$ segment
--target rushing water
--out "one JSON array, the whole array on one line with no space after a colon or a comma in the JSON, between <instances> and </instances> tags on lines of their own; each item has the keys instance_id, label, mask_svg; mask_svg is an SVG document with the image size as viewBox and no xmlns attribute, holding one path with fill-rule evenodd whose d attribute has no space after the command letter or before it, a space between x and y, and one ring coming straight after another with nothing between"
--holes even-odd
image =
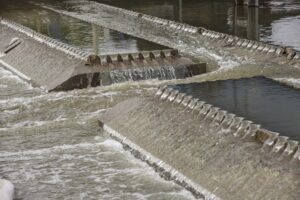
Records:
<instances>
[{"instance_id":1,"label":"rushing water","mask_svg":"<svg viewBox=\"0 0 300 200\"><path fill-rule=\"evenodd\" d=\"M152 168L134 158L129 152L125 152L120 144L109 138L107 134L99 129L96 120L98 116L117 102L129 96L138 95L143 91L132 85L121 85L113 87L89 89L55 93L47 93L38 88L34 88L24 82L14 75L0 67L0 160L0 177L4 177L12 181L16 188L16 198L25 200L64 199L194 199L191 194L172 182L168 182L159 177ZM147 90L153 90L149 86Z\"/></svg>"},{"instance_id":2,"label":"rushing water","mask_svg":"<svg viewBox=\"0 0 300 200\"><path fill-rule=\"evenodd\" d=\"M154 90L153 86L159 82L154 81L144 87L139 84L128 83L100 88L91 88L67 92L47 93L40 89L32 87L0 66L0 175L12 181L16 187L16 199L28 199L32 200L45 199L190 199L194 198L189 192L171 182L164 181L148 166L132 157L129 153L123 150L120 144L110 139L107 134L98 128L96 118L117 103L130 97L142 95ZM297 35L300 9L298 1L291 1L287 3L282 1L266 2L259 8L250 9L242 7L234 8L231 0L221 1L200 1L192 0L184 1L181 10L177 1L163 0L130 1L116 0L98 0L103 2L149 14L158 16L241 36L277 44L288 45L300 49L299 39ZM25 1L0 1L0 15L15 20L44 34L88 51L103 54L129 52L144 50L161 49L165 47L118 32L55 13L29 4ZM259 82L257 88L261 89L261 93L256 93L251 84L244 86L242 81L237 83L242 103L236 103L237 109L232 111L242 115L251 111L257 114L258 110L244 109L248 101L254 102L253 98L257 95L262 98L270 88L263 88L266 84ZM273 87L272 91L280 91L279 99L268 110L286 111L284 107L280 107L283 101L288 100L294 104L286 110L293 111L293 106L298 105L296 95L288 96L290 89ZM223 65L231 67L237 65L234 61L215 56L214 59ZM49 4L62 8L67 5L60 1L45 1ZM289 132L287 120L281 130ZM253 121L260 123L258 115L253 116ZM281 119L269 118L269 112L267 118L276 123ZM248 71L239 73L246 73L258 67L250 66ZM220 105L211 98L207 102ZM265 109L265 99L259 107ZM291 136L298 139L293 129ZM227 92L231 88L223 84ZM228 111L232 105L228 99ZM272 18L267 18L265 14L271 14ZM226 76L220 72L218 78ZM282 91L286 92L287 96L282 96ZM199 50L199 54L208 53ZM249 94L246 98L242 94ZM294 118L293 125L297 123ZM251 119L252 115L246 115Z\"/></svg>"}]
</instances>

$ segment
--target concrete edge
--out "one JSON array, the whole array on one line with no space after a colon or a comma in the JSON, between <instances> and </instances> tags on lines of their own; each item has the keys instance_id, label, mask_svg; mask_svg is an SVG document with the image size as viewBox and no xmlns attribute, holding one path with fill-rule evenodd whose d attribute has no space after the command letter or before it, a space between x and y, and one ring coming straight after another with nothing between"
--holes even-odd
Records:
<instances>
[{"instance_id":1,"label":"concrete edge","mask_svg":"<svg viewBox=\"0 0 300 200\"><path fill-rule=\"evenodd\" d=\"M161 86L154 95L162 101L167 101L167 102L176 104L190 110L194 114L196 114L204 119L216 122L220 126L224 129L232 132L234 136L242 140L247 141L257 142L262 144L263 148L267 149L271 151L277 155L289 160L299 162L300 160L300 148L299 141L292 140L285 136L280 135L279 133L267 130L263 128L259 124L255 124L251 121L246 120L242 117L239 117L234 114L228 112L198 99L174 89L167 86Z\"/></svg>"},{"instance_id":2,"label":"concrete edge","mask_svg":"<svg viewBox=\"0 0 300 200\"><path fill-rule=\"evenodd\" d=\"M8 19L0 18L0 24L4 25L18 32L20 32L26 35L34 40L47 45L48 47L56 49L61 51L67 54L68 55L73 56L82 60L87 61L88 58L91 54L78 48L68 44L59 41L39 33L29 28L18 23ZM128 58L126 57L131 57L135 58L141 55L146 58L149 57L153 56L154 59L158 57L165 58L163 57L177 56L181 56L178 51L179 50L173 49L161 49L163 50L144 51L124 53L109 54L99 55L100 58L101 56L101 60L106 60L111 58L113 61L117 61L119 56L123 60L127 60Z\"/></svg>"},{"instance_id":3,"label":"concrete edge","mask_svg":"<svg viewBox=\"0 0 300 200\"><path fill-rule=\"evenodd\" d=\"M89 53L88 53L70 45L60 42L54 39L39 33L31 29L13 21L6 19L1 18L3 19L0 19L0 24L4 25L18 32L20 32L35 40L48 46L52 48L54 48L67 54L68 55L73 56L82 60L86 60L89 55Z\"/></svg>"},{"instance_id":4,"label":"concrete edge","mask_svg":"<svg viewBox=\"0 0 300 200\"><path fill-rule=\"evenodd\" d=\"M125 9L104 4L98 3L104 7L115 10L133 17L139 18L149 22L164 26L168 26L173 29L177 32L183 32L189 34L199 34L204 36L212 40L217 40L224 41L228 45L237 46L235 47L245 48L254 51L261 51L266 54L278 56L282 56L286 57L289 61L300 61L300 51L294 50L296 49L275 45L269 44L257 41L240 38L239 37L206 29L207 28L201 27L196 27L185 23L164 19L157 17Z\"/></svg>"},{"instance_id":5,"label":"concrete edge","mask_svg":"<svg viewBox=\"0 0 300 200\"><path fill-rule=\"evenodd\" d=\"M105 131L109 133L111 137L120 142L125 148L129 148L131 153L136 157L144 161L149 165L157 170L162 177L168 180L172 180L176 182L178 184L190 191L197 198L203 198L209 200L219 200L221 199L209 191L197 184L192 181L171 166L154 156L150 153L146 151L139 146L134 143L130 140L123 136L119 133L105 124L103 122L99 121L99 126L101 126Z\"/></svg>"}]
</instances>

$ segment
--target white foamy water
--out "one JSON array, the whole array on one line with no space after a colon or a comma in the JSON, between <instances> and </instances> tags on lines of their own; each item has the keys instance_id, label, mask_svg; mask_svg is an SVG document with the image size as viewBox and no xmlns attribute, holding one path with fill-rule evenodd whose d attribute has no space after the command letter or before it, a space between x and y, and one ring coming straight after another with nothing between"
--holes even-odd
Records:
<instances>
[{"instance_id":1,"label":"white foamy water","mask_svg":"<svg viewBox=\"0 0 300 200\"><path fill-rule=\"evenodd\" d=\"M13 200L14 192L14 188L13 184L9 181L4 179L0 179L0 200Z\"/></svg>"},{"instance_id":2,"label":"white foamy water","mask_svg":"<svg viewBox=\"0 0 300 200\"><path fill-rule=\"evenodd\" d=\"M163 179L148 165L135 158L128 152L124 150L121 144L109 138L108 134L99 128L96 120L98 116L105 112L118 102L128 97L140 95L153 91L152 82L144 82L140 85L136 83L127 83L99 88L91 88L67 92L47 93L39 88L34 88L0 66L0 85L7 85L7 88L0 87L0 135L1 139L0 152L0 177L4 176L14 184L16 198L24 200L57 199L105 199L179 199L195 199L191 193L174 183ZM7 188L4 192L10 192Z\"/></svg>"}]
</instances>

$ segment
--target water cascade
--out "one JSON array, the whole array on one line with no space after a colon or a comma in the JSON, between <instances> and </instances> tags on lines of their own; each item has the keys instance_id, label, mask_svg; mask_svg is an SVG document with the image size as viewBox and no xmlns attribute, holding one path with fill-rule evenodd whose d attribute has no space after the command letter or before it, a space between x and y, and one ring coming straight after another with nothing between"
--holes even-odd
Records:
<instances>
[{"instance_id":1,"label":"water cascade","mask_svg":"<svg viewBox=\"0 0 300 200\"><path fill-rule=\"evenodd\" d=\"M100 119L100 125L127 147L138 157L146 161L179 183L197 194L201 194L208 199L296 199L300 194L298 190L299 186L299 155L300 149L297 142L263 128L259 125L228 112L170 87L164 86L157 91L154 97L135 98L127 100L117 105L106 113Z\"/></svg>"},{"instance_id":2,"label":"water cascade","mask_svg":"<svg viewBox=\"0 0 300 200\"><path fill-rule=\"evenodd\" d=\"M0 25L1 33L0 42L3 46L3 54L1 58L1 63L8 69L17 74L25 80L30 82L34 85L41 86L50 91L55 90L68 90L76 88L80 88L93 87L132 80L132 81L150 79L181 79L207 72L205 63L196 63L180 54L177 50L164 50L111 55L90 55L86 52L74 47L55 40L9 20L1 19Z\"/></svg>"},{"instance_id":3,"label":"water cascade","mask_svg":"<svg viewBox=\"0 0 300 200\"><path fill-rule=\"evenodd\" d=\"M252 63L253 61L262 66L267 66L270 64L281 66L297 67L299 64L300 53L296 50L280 46L271 45L260 42L244 39L234 36L205 29L202 27L195 27L188 24L182 23L160 18L153 16L103 4L91 1L77 2L71 1L67 4L74 9L68 9L64 7L60 9L43 4L37 4L37 5L49 10L85 21L109 28L167 46L179 49L183 52L192 56L203 59L212 64L213 59L225 56L227 61L235 62L239 64ZM199 50L206 54L199 55ZM221 59L219 65L223 65ZM87 8L93 8L93 11ZM126 26L123 25L126 20Z\"/></svg>"}]
</instances>

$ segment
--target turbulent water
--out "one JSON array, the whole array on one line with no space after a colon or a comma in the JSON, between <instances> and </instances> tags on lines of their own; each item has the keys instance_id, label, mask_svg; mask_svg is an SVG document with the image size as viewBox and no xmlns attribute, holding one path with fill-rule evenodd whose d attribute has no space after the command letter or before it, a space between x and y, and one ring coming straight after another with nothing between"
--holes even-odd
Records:
<instances>
[{"instance_id":1,"label":"turbulent water","mask_svg":"<svg viewBox=\"0 0 300 200\"><path fill-rule=\"evenodd\" d=\"M141 199L194 199L190 193L172 182L166 181L159 176L155 171L144 163L134 158L130 153L125 151L119 143L109 138L107 134L98 128L96 118L117 102L129 96L136 96L154 89L148 86L141 90L136 84L126 84L103 88L93 88L68 92L47 93L40 89L32 87L0 66L0 176L4 177L12 182L16 189L16 199L32 200L51 199Z\"/></svg>"},{"instance_id":2,"label":"turbulent water","mask_svg":"<svg viewBox=\"0 0 300 200\"><path fill-rule=\"evenodd\" d=\"M130 97L147 95L155 89L154 85L160 83L156 81L139 83L127 83L110 86L63 92L48 93L39 88L33 87L0 66L0 176L12 181L16 188L16 199L32 200L49 199L162 199L195 199L190 193L172 182L164 180L151 168L144 163L136 159L117 142L113 140L97 126L97 117L119 102ZM49 36L91 52L102 54L126 52L132 52L143 50L161 49L165 47L118 32L58 14L36 7L13 7L1 9L1 15L15 20L40 32ZM178 48L183 51L187 49L194 56L207 56L219 65L221 70L187 80L188 82L245 77L259 75L276 76L276 80L288 83L296 87L300 87L300 82L293 70L280 68L275 66L262 68L250 59L244 60L234 56L225 54L220 50L220 56L208 49L202 48L186 47L179 41ZM83 7L79 1L67 1L73 10L80 8L82 16L94 14L89 9L93 8L95 19L97 19L97 3L93 2L90 7ZM293 43L299 46L294 40L282 41L281 31L278 35L273 34L260 39L278 44L288 44ZM298 23L298 17L292 17L293 21L289 23L278 20L272 24L275 30L286 30L281 26L288 27ZM192 17L185 16L182 21L195 25L204 25L197 23L189 23L194 17L199 19L198 14L202 13L195 9ZM217 25L224 22L217 19L218 23L211 23ZM132 10L144 11L140 8L134 9L129 6ZM150 11L145 13L156 15ZM269 30L260 29L268 33ZM291 32L294 39L295 32ZM186 9L192 6L187 4ZM168 8L167 4L162 8ZM228 17L228 23L232 20ZM207 11L212 13L213 9ZM228 9L229 13L234 11Z\"/></svg>"}]
</instances>

